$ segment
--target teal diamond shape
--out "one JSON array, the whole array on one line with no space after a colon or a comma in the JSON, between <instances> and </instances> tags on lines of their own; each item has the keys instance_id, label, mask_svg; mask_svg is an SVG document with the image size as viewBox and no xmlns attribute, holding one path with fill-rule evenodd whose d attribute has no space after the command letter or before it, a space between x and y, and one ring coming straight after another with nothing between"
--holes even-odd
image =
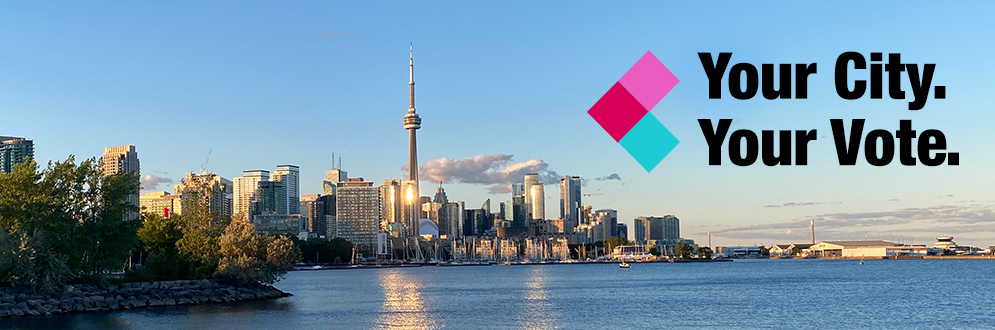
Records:
<instances>
[{"instance_id":1,"label":"teal diamond shape","mask_svg":"<svg viewBox=\"0 0 995 330\"><path fill-rule=\"evenodd\" d=\"M677 145L679 142L675 136L657 119L651 113L647 113L619 142L626 151L631 155L649 172L653 170Z\"/></svg>"}]
</instances>

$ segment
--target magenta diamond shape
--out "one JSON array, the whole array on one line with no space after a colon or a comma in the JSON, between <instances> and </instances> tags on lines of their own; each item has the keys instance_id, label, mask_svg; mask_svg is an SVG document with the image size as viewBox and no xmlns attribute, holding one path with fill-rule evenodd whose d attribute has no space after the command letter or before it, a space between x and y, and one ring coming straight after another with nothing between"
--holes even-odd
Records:
<instances>
[{"instance_id":1,"label":"magenta diamond shape","mask_svg":"<svg viewBox=\"0 0 995 330\"><path fill-rule=\"evenodd\" d=\"M639 103L648 110L652 110L660 101L664 97L674 88L679 81L667 67L656 58L652 52L647 51L642 57L619 81Z\"/></svg>"},{"instance_id":2,"label":"magenta diamond shape","mask_svg":"<svg viewBox=\"0 0 995 330\"><path fill-rule=\"evenodd\" d=\"M629 130L637 124L648 112L620 83L616 82L588 112L615 140L617 142L621 140Z\"/></svg>"}]
</instances>

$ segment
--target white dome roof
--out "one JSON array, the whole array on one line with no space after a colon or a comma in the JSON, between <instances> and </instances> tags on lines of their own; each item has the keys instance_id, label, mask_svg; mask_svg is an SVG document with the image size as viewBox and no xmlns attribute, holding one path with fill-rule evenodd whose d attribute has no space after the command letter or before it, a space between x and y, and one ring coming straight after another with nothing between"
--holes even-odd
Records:
<instances>
[{"instance_id":1,"label":"white dome roof","mask_svg":"<svg viewBox=\"0 0 995 330\"><path fill-rule=\"evenodd\" d=\"M421 219L419 222L419 235L428 235L439 236L439 231L438 226L432 220L428 219Z\"/></svg>"}]
</instances>

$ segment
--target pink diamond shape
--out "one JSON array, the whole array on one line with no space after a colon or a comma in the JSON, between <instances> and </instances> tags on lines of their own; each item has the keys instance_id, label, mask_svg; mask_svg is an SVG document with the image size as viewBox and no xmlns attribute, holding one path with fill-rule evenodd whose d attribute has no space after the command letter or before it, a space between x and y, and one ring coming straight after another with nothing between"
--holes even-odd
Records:
<instances>
[{"instance_id":1,"label":"pink diamond shape","mask_svg":"<svg viewBox=\"0 0 995 330\"><path fill-rule=\"evenodd\" d=\"M647 110L652 110L662 98L668 94L679 81L667 67L663 64L648 50L644 55L619 81L640 104Z\"/></svg>"},{"instance_id":2,"label":"pink diamond shape","mask_svg":"<svg viewBox=\"0 0 995 330\"><path fill-rule=\"evenodd\" d=\"M597 102L588 112L617 142L622 139L630 129L638 123L648 112L620 83L616 82Z\"/></svg>"}]
</instances>

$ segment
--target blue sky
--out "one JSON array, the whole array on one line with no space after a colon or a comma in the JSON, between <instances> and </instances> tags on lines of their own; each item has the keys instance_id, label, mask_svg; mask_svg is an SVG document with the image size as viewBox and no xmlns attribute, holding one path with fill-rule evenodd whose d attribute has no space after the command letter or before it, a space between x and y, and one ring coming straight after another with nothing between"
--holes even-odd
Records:
<instances>
[{"instance_id":1,"label":"blue sky","mask_svg":"<svg viewBox=\"0 0 995 330\"><path fill-rule=\"evenodd\" d=\"M415 42L417 108L424 121L419 134L420 162L497 154L514 156L509 164L530 161L560 175L578 175L590 179L617 173L622 180L589 181L584 188L595 208L616 208L625 224L636 216L674 214L682 219L683 236L704 242L706 232L713 231L713 244L790 243L808 240L807 219L816 218L820 239L897 239L914 235L917 243L928 243L937 234L953 234L959 242L985 246L995 244L992 144L995 134L989 127L995 117L987 100L993 86L992 5L984 2L934 3L855 2L814 5L793 2L675 4L652 2L548 2L544 3L388 2L371 6L329 2L126 3L93 1L0 4L0 134L34 138L38 160L99 156L106 145L136 144L145 174L178 181L185 172L197 171L213 149L208 169L231 179L246 169L272 169L285 163L301 165L303 193L317 193L332 152L342 156L344 170L372 181L404 177L407 136L400 123L407 106L407 45ZM647 50L652 51L681 81L652 111L682 143L649 174L585 113ZM829 118L866 118L866 129L897 130L899 119L912 119L914 130L937 129L944 131L951 150L962 153L960 166L869 166L862 158L852 167L838 166ZM933 83L947 86L946 100L930 99L922 111L909 111L905 100L843 100L835 94L833 72L836 58L845 51L902 53L904 63L937 63ZM809 166L732 166L724 154L722 166L707 166L707 147L696 120L700 118L736 118L733 129L818 129L819 139L810 144ZM818 63L818 73L810 78L808 100L744 100L707 98L707 80L696 53L733 52L732 63ZM509 194L492 194L493 184L446 183L449 197L476 207L485 199L510 200ZM547 186L547 217L557 217L556 185ZM431 194L435 185L425 182L422 194Z\"/></svg>"}]
</instances>

